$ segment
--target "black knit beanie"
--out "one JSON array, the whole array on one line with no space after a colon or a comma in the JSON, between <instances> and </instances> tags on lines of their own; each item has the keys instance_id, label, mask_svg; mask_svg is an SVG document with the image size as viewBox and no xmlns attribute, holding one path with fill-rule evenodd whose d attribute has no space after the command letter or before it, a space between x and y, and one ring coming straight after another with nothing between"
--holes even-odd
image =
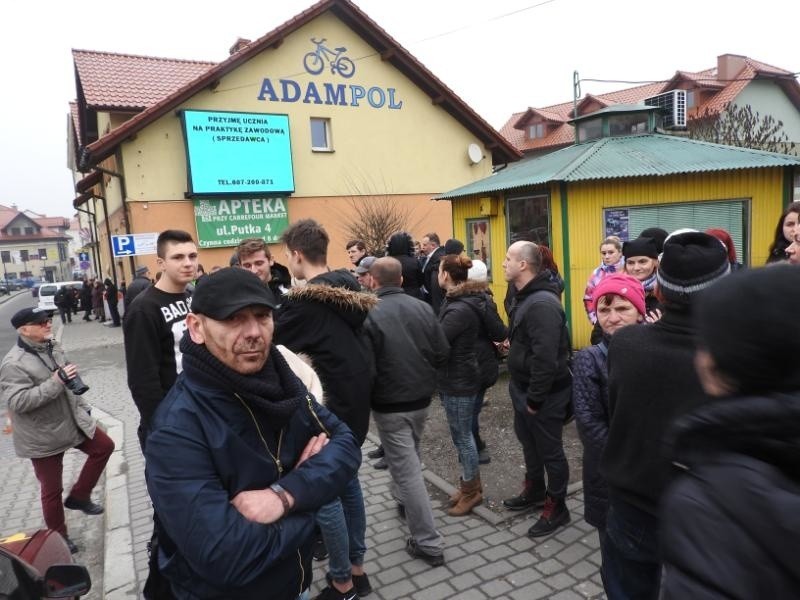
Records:
<instances>
[{"instance_id":1,"label":"black knit beanie","mask_svg":"<svg viewBox=\"0 0 800 600\"><path fill-rule=\"evenodd\" d=\"M657 282L660 293L665 301L677 304L690 304L693 295L708 288L718 279L730 272L730 265L725 247L719 240L708 234L699 232L688 232L671 236L665 243L657 275Z\"/></svg>"},{"instance_id":2,"label":"black knit beanie","mask_svg":"<svg viewBox=\"0 0 800 600\"><path fill-rule=\"evenodd\" d=\"M444 245L444 254L447 255L451 254L460 255L464 250L464 244L460 241L456 239L448 239Z\"/></svg>"},{"instance_id":3,"label":"black knit beanie","mask_svg":"<svg viewBox=\"0 0 800 600\"><path fill-rule=\"evenodd\" d=\"M652 237L640 237L635 239L635 240L623 242L623 257L628 258L639 256L643 256L656 259L659 257L659 251L656 242Z\"/></svg>"},{"instance_id":4,"label":"black knit beanie","mask_svg":"<svg viewBox=\"0 0 800 600\"><path fill-rule=\"evenodd\" d=\"M657 250L660 254L663 250L664 243L669 234L666 230L656 227L652 227L644 230L640 233L640 237L649 237L653 239L656 245Z\"/></svg>"},{"instance_id":5,"label":"black knit beanie","mask_svg":"<svg viewBox=\"0 0 800 600\"><path fill-rule=\"evenodd\" d=\"M800 369L797 364L800 353L800 321L797 317L797 308L800 303L800 267L793 265L777 265L772 267L738 271L713 286L699 299L695 316L700 338L700 345L708 350L720 370L735 382L741 395L800 390Z\"/></svg>"}]
</instances>

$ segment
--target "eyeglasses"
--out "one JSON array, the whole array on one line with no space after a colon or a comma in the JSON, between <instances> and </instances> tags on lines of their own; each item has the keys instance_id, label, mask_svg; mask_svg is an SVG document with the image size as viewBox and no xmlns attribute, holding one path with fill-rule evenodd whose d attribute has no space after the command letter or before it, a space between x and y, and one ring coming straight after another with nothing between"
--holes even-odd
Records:
<instances>
[{"instance_id":1,"label":"eyeglasses","mask_svg":"<svg viewBox=\"0 0 800 600\"><path fill-rule=\"evenodd\" d=\"M52 325L53 320L54 319L50 318L46 320L41 322L36 323L35 325L42 326L48 325Z\"/></svg>"}]
</instances>

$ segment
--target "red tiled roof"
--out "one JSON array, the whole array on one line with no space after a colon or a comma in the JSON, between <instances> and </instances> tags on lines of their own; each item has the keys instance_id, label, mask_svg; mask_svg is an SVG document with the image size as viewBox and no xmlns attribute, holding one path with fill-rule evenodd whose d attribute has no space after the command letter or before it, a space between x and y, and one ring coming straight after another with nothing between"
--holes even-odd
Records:
<instances>
[{"instance_id":1,"label":"red tiled roof","mask_svg":"<svg viewBox=\"0 0 800 600\"><path fill-rule=\"evenodd\" d=\"M675 88L682 81L690 81L706 88L716 88L720 91L712 96L692 112L697 115L719 112L725 109L752 80L759 77L768 77L776 81L784 90L800 111L800 86L792 72L743 56L744 66L733 80L719 80L716 67L696 72L677 71L669 81L660 81L608 93L596 95L587 94L579 103L579 113L581 103L594 100L602 104L632 104L642 102L644 99ZM529 108L525 111L513 114L500 129L500 133L518 149L524 152L546 149L551 150L574 142L574 128L567 123L571 117L573 103L569 102L539 109ZM555 128L544 138L528 139L524 130L525 122L534 113L542 114L546 113L559 115L564 124Z\"/></svg>"},{"instance_id":2,"label":"red tiled roof","mask_svg":"<svg viewBox=\"0 0 800 600\"><path fill-rule=\"evenodd\" d=\"M471 132L491 151L493 163L498 164L518 160L521 156L514 146L496 131L458 96L354 4L349 0L322 0L229 57L195 77L177 85L173 84L164 96L145 110L88 146L83 167L94 165L111 154L123 140L190 98L212 82L219 79L245 62L270 48L277 48L285 36L329 10L379 52L382 58L400 71L433 100L435 104L446 111ZM148 79L147 86L153 85Z\"/></svg>"},{"instance_id":3,"label":"red tiled roof","mask_svg":"<svg viewBox=\"0 0 800 600\"><path fill-rule=\"evenodd\" d=\"M76 71L87 106L95 109L142 110L156 103L171 94L177 89L199 77L217 64L212 62L184 60L73 49L72 53Z\"/></svg>"},{"instance_id":4,"label":"red tiled roof","mask_svg":"<svg viewBox=\"0 0 800 600\"><path fill-rule=\"evenodd\" d=\"M77 146L80 147L83 143L81 137L80 119L77 101L70 101L69 104L70 110L70 114L72 126L72 133L76 136Z\"/></svg>"},{"instance_id":5,"label":"red tiled roof","mask_svg":"<svg viewBox=\"0 0 800 600\"><path fill-rule=\"evenodd\" d=\"M47 228L69 228L70 223L68 218L61 217L41 217L32 219L41 226Z\"/></svg>"},{"instance_id":6,"label":"red tiled roof","mask_svg":"<svg viewBox=\"0 0 800 600\"><path fill-rule=\"evenodd\" d=\"M9 207L0 206L0 230L6 227L20 212Z\"/></svg>"}]
</instances>

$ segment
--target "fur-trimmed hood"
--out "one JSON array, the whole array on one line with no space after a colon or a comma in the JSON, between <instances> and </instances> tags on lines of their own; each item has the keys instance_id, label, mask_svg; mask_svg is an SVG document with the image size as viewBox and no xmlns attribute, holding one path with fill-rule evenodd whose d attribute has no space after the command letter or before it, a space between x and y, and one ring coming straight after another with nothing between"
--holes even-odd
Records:
<instances>
[{"instance_id":1,"label":"fur-trimmed hood","mask_svg":"<svg viewBox=\"0 0 800 600\"><path fill-rule=\"evenodd\" d=\"M446 297L451 299L470 295L486 293L492 294L487 282L484 282L472 280L468 280L447 290Z\"/></svg>"},{"instance_id":2,"label":"fur-trimmed hood","mask_svg":"<svg viewBox=\"0 0 800 600\"><path fill-rule=\"evenodd\" d=\"M306 286L293 288L286 294L286 303L301 302L314 302L325 306L338 315L355 329L362 325L368 313L378 302L377 298L374 294L360 291L360 287L353 276L349 272L339 271L334 271L312 279Z\"/></svg>"}]
</instances>

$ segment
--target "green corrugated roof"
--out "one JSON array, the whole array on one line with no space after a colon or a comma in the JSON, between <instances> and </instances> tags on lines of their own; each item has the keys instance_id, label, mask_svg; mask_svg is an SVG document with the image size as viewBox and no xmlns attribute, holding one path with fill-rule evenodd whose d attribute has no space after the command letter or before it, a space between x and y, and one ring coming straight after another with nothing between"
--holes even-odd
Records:
<instances>
[{"instance_id":1,"label":"green corrugated roof","mask_svg":"<svg viewBox=\"0 0 800 600\"><path fill-rule=\"evenodd\" d=\"M681 137L661 134L642 134L640 135L605 138L569 147L538 157L516 163L488 177L437 196L433 199L450 199L510 190L555 182L568 182L712 172L772 167L800 166L800 157L699 141Z\"/></svg>"}]
</instances>

